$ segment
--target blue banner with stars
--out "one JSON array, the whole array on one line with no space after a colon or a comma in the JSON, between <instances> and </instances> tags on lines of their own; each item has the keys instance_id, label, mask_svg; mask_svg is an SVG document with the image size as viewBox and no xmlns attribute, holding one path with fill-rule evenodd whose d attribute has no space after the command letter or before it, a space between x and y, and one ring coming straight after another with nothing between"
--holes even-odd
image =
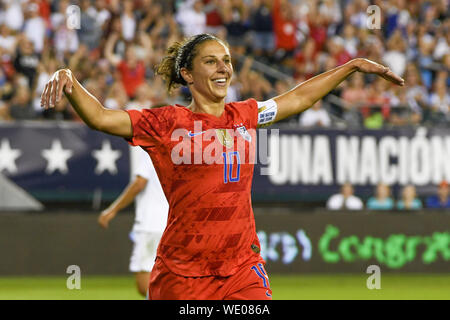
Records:
<instances>
[{"instance_id":1,"label":"blue banner with stars","mask_svg":"<svg viewBox=\"0 0 450 320\"><path fill-rule=\"evenodd\" d=\"M257 147L252 192L253 202L291 202L326 201L332 195L338 192L343 183L350 182L355 188L355 193L366 201L374 192L375 186L381 183L391 186L392 195L399 200L403 186L410 184L415 185L418 196L423 197L436 194L436 188L444 181L450 182L450 131L446 128L395 128L378 130L306 129L273 129L259 128L255 143ZM127 185L130 177L130 147L124 139L95 131L80 123L60 122L22 122L0 125L0 174L19 186L39 201L88 201L94 199L113 201ZM238 132L247 140L251 138L244 127L238 127Z\"/></svg>"},{"instance_id":2,"label":"blue banner with stars","mask_svg":"<svg viewBox=\"0 0 450 320\"><path fill-rule=\"evenodd\" d=\"M118 196L128 183L130 175L130 166L129 145L124 139L95 131L80 123L30 122L17 123L0 125L0 173L5 177L23 189L38 200L44 203L48 201L88 201L95 197L109 201Z\"/></svg>"}]
</instances>

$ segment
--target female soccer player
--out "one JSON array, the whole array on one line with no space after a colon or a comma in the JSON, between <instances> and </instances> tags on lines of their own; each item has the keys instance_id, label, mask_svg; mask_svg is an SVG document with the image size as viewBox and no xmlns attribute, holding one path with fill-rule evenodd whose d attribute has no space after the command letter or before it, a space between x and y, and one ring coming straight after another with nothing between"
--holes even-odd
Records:
<instances>
[{"instance_id":1,"label":"female soccer player","mask_svg":"<svg viewBox=\"0 0 450 320\"><path fill-rule=\"evenodd\" d=\"M106 109L80 85L69 69L58 70L47 84L41 98L41 105L46 108L55 106L64 93L78 114L90 128L126 138L131 145L139 145L150 154L169 204L168 222L158 249L157 258L150 278L149 299L271 299L271 290L260 251L251 203L251 186L253 171L251 152L255 142L250 133L260 126L269 124L306 110L354 72L374 73L398 85L403 85L405 81L383 66L365 59L355 59L343 65L303 82L287 92L265 102L258 102L253 99L225 104L225 98L233 73L230 52L224 41L208 34L200 34L168 48L167 55L157 67L157 73L165 78L169 92L176 85L186 85L192 94L192 101L188 107L176 105L153 109L123 111Z\"/></svg>"}]
</instances>

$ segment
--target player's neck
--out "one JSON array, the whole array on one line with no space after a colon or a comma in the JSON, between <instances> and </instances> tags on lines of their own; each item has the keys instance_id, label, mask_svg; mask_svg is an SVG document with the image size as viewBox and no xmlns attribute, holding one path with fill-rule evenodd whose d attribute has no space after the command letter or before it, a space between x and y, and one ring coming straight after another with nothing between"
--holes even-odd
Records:
<instances>
[{"instance_id":1,"label":"player's neck","mask_svg":"<svg viewBox=\"0 0 450 320\"><path fill-rule=\"evenodd\" d=\"M194 98L188 107L192 112L199 113L205 113L218 117L220 117L224 111L225 105L224 99L217 101L214 102L209 100L204 99L200 98Z\"/></svg>"}]
</instances>

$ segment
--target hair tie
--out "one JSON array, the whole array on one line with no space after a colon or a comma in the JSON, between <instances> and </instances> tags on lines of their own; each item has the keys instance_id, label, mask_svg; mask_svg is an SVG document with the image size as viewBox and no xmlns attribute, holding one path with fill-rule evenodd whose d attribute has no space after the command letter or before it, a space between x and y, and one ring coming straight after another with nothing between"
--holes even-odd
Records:
<instances>
[{"instance_id":1,"label":"hair tie","mask_svg":"<svg viewBox=\"0 0 450 320\"><path fill-rule=\"evenodd\" d=\"M182 78L181 73L181 68L185 67L186 62L187 58L192 52L198 43L200 43L206 40L216 40L218 39L214 36L209 34L201 34L191 38L190 40L181 47L176 57L175 62L175 70L177 78L182 82L182 83L186 81Z\"/></svg>"}]
</instances>

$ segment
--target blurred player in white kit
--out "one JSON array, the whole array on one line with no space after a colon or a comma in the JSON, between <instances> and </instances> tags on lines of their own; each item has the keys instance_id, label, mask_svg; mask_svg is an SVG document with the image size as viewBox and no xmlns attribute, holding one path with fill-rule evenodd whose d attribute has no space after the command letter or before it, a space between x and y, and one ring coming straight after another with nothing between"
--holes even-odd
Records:
<instances>
[{"instance_id":1,"label":"blurred player in white kit","mask_svg":"<svg viewBox=\"0 0 450 320\"><path fill-rule=\"evenodd\" d=\"M156 172L149 156L146 152L139 147L131 147L130 151L132 168L132 178L130 183L110 206L101 212L98 221L102 227L107 228L109 223L116 215L121 210L125 208L135 200L135 221L131 232L130 237L134 244L129 266L129 270L135 274L137 289L141 295L146 296L149 283L150 273L153 267L156 257L156 253L159 242L166 226L169 206Z\"/></svg>"}]
</instances>

